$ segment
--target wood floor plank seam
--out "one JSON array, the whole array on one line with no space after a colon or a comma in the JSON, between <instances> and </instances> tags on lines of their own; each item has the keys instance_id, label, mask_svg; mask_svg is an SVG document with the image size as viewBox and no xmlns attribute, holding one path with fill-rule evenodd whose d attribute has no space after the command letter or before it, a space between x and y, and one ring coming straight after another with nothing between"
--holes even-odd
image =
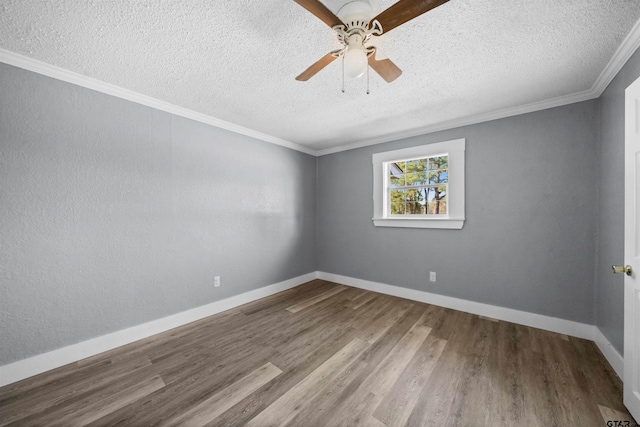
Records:
<instances>
[{"instance_id":1,"label":"wood floor plank seam","mask_svg":"<svg viewBox=\"0 0 640 427\"><path fill-rule=\"evenodd\" d=\"M622 402L623 385L594 342L525 326L319 280L314 281L174 329L0 388L0 426L113 426L172 425L247 426L439 426L605 426L608 421L634 421Z\"/></svg>"},{"instance_id":2,"label":"wood floor plank seam","mask_svg":"<svg viewBox=\"0 0 640 427\"><path fill-rule=\"evenodd\" d=\"M300 411L303 405L312 400L314 396L320 393L341 371L347 367L368 347L368 343L359 339L354 339L287 392L247 424L248 427L255 427L278 426L286 423Z\"/></svg>"},{"instance_id":3,"label":"wood floor plank seam","mask_svg":"<svg viewBox=\"0 0 640 427\"><path fill-rule=\"evenodd\" d=\"M191 426L196 427L204 425L211 422L221 414L248 396L260 387L267 383L283 372L269 361L268 363L253 371L246 376L202 402L184 412L178 416L159 424L166 427L173 426Z\"/></svg>"},{"instance_id":4,"label":"wood floor plank seam","mask_svg":"<svg viewBox=\"0 0 640 427\"><path fill-rule=\"evenodd\" d=\"M442 354L448 341L428 336L423 343L424 350L416 353L407 367L396 381L388 394L374 410L373 417L389 427L402 426L406 424L418 401L420 395L424 389Z\"/></svg>"},{"instance_id":5,"label":"wood floor plank seam","mask_svg":"<svg viewBox=\"0 0 640 427\"><path fill-rule=\"evenodd\" d=\"M333 289L327 291L321 294L301 302L292 306L286 308L286 310L292 313L296 313L312 305L325 300L337 294L337 293L345 291L348 287L341 285Z\"/></svg>"},{"instance_id":6,"label":"wood floor plank seam","mask_svg":"<svg viewBox=\"0 0 640 427\"><path fill-rule=\"evenodd\" d=\"M117 372L112 378L109 371L94 376L86 377L75 383L56 388L50 393L36 393L33 398L26 397L22 404L2 405L2 412L3 416L0 420L0 426L9 425L13 423L26 424L38 414L49 412L58 413L68 407L73 407L79 401L89 401L95 396L108 396L113 393L121 393L123 387L127 389L134 389L138 383L143 382L150 378L158 378L162 380L154 367L150 364L146 364L137 368L124 372Z\"/></svg>"}]
</instances>

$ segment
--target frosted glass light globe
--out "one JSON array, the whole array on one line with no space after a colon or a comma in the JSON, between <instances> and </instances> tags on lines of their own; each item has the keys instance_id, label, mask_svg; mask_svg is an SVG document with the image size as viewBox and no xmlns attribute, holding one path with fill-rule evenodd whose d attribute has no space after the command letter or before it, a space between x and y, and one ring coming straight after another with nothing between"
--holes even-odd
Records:
<instances>
[{"instance_id":1,"label":"frosted glass light globe","mask_svg":"<svg viewBox=\"0 0 640 427\"><path fill-rule=\"evenodd\" d=\"M362 49L358 48L348 48L344 55L344 64L345 76L349 78L359 78L366 72L368 64L367 55Z\"/></svg>"}]
</instances>

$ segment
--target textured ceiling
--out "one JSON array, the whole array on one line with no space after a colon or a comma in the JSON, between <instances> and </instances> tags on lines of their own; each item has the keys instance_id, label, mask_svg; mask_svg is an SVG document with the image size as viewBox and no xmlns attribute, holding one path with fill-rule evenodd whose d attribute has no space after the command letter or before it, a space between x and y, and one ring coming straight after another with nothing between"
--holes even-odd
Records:
<instances>
[{"instance_id":1,"label":"textured ceiling","mask_svg":"<svg viewBox=\"0 0 640 427\"><path fill-rule=\"evenodd\" d=\"M347 80L346 93L341 93L341 74L339 61L334 62L306 83L293 79L315 61L339 45L332 30L292 0L157 0L153 1L97 0L0 0L0 48L316 150L325 150L345 145L538 102L590 90L640 16L640 0L453 0L372 41L403 70L403 75L390 85L371 72L371 94L366 94L366 79ZM396 0L369 0L377 14ZM324 0L325 5L335 13L348 0Z\"/></svg>"}]
</instances>

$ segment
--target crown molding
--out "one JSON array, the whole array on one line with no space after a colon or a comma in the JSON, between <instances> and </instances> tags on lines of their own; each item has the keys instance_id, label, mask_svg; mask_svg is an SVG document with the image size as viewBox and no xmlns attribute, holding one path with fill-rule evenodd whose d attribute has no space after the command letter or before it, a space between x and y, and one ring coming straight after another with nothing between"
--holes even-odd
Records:
<instances>
[{"instance_id":1,"label":"crown molding","mask_svg":"<svg viewBox=\"0 0 640 427\"><path fill-rule=\"evenodd\" d=\"M270 143L288 148L314 156L321 156L359 148L427 134L514 116L598 98L633 54L640 46L640 21L638 21L627 35L590 89L584 91L523 105L485 113L478 114L416 128L379 136L343 145L318 150L260 132L201 113L163 101L55 66L2 49L0 49L0 61L21 68L84 87L204 123Z\"/></svg>"},{"instance_id":2,"label":"crown molding","mask_svg":"<svg viewBox=\"0 0 640 427\"><path fill-rule=\"evenodd\" d=\"M634 26L622 42L592 87L592 90L598 98L604 91L633 54L640 46L640 19Z\"/></svg>"},{"instance_id":3,"label":"crown molding","mask_svg":"<svg viewBox=\"0 0 640 427\"><path fill-rule=\"evenodd\" d=\"M230 131L273 144L281 146L315 156L317 155L316 150L270 135L263 133L201 113L154 98L149 96L71 71L0 48L0 62L83 87L163 111Z\"/></svg>"},{"instance_id":4,"label":"crown molding","mask_svg":"<svg viewBox=\"0 0 640 427\"><path fill-rule=\"evenodd\" d=\"M528 104L485 113L478 114L407 130L384 135L364 140L358 142L325 149L317 151L317 155L321 156L354 149L408 138L461 127L528 113L580 102L596 98L598 95L592 90L588 90Z\"/></svg>"},{"instance_id":5,"label":"crown molding","mask_svg":"<svg viewBox=\"0 0 640 427\"><path fill-rule=\"evenodd\" d=\"M451 129L542 110L598 98L604 91L621 69L640 46L640 19L625 38L592 86L589 90L532 103L526 105L513 107L491 112L474 115L421 127L389 134L335 147L319 150L316 155L321 156L363 147Z\"/></svg>"}]
</instances>

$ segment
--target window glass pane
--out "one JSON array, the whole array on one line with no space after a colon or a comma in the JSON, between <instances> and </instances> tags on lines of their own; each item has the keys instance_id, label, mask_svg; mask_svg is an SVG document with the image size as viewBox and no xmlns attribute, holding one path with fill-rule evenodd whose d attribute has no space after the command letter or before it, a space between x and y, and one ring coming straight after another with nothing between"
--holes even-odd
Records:
<instances>
[{"instance_id":1,"label":"window glass pane","mask_svg":"<svg viewBox=\"0 0 640 427\"><path fill-rule=\"evenodd\" d=\"M446 214L447 212L447 204L446 195L447 187L442 185L441 187L431 188L428 189L427 198L427 203L428 207L427 210L428 214L435 214L433 215Z\"/></svg>"},{"instance_id":2,"label":"window glass pane","mask_svg":"<svg viewBox=\"0 0 640 427\"><path fill-rule=\"evenodd\" d=\"M404 215L424 215L426 212L426 206L427 188L416 188L418 189L403 190L402 195L404 198ZM399 203L400 195L395 195L396 199ZM392 203L394 201L392 198Z\"/></svg>"},{"instance_id":3,"label":"window glass pane","mask_svg":"<svg viewBox=\"0 0 640 427\"><path fill-rule=\"evenodd\" d=\"M390 201L391 215L403 215L424 214L426 211L426 189L422 188L423 189L399 190L390 190Z\"/></svg>"},{"instance_id":4,"label":"window glass pane","mask_svg":"<svg viewBox=\"0 0 640 427\"><path fill-rule=\"evenodd\" d=\"M390 179L389 184L391 188L393 188L405 186L405 175L401 175L398 177L391 176Z\"/></svg>"},{"instance_id":5,"label":"window glass pane","mask_svg":"<svg viewBox=\"0 0 640 427\"><path fill-rule=\"evenodd\" d=\"M389 163L389 184L392 188L406 185L405 176L404 172L406 162L399 162L395 163Z\"/></svg>"},{"instance_id":6,"label":"window glass pane","mask_svg":"<svg viewBox=\"0 0 640 427\"><path fill-rule=\"evenodd\" d=\"M447 183L448 181L448 169L438 169L434 170L430 170L428 173L428 184Z\"/></svg>"},{"instance_id":7,"label":"window glass pane","mask_svg":"<svg viewBox=\"0 0 640 427\"><path fill-rule=\"evenodd\" d=\"M391 203L400 202L404 202L405 200L405 190L390 190L390 201Z\"/></svg>"},{"instance_id":8,"label":"window glass pane","mask_svg":"<svg viewBox=\"0 0 640 427\"><path fill-rule=\"evenodd\" d=\"M391 206L391 212L390 210L391 215L404 215L405 213L405 203L393 203L392 201Z\"/></svg>"},{"instance_id":9,"label":"window glass pane","mask_svg":"<svg viewBox=\"0 0 640 427\"><path fill-rule=\"evenodd\" d=\"M389 167L390 175L394 176L395 175L401 175L405 173L406 173L406 162L391 162L393 163L389 163Z\"/></svg>"},{"instance_id":10,"label":"window glass pane","mask_svg":"<svg viewBox=\"0 0 640 427\"><path fill-rule=\"evenodd\" d=\"M408 161L406 163L406 167L405 172L407 173L422 172L426 170L427 168L429 158L425 158L423 159L419 159Z\"/></svg>"},{"instance_id":11,"label":"window glass pane","mask_svg":"<svg viewBox=\"0 0 640 427\"><path fill-rule=\"evenodd\" d=\"M406 174L406 185L409 186L425 185L427 182L426 172L419 172L417 173L410 173Z\"/></svg>"},{"instance_id":12,"label":"window glass pane","mask_svg":"<svg viewBox=\"0 0 640 427\"><path fill-rule=\"evenodd\" d=\"M424 203L421 203L416 201L414 202L407 202L406 205L406 210L405 215L424 215L426 207Z\"/></svg>"},{"instance_id":13,"label":"window glass pane","mask_svg":"<svg viewBox=\"0 0 640 427\"><path fill-rule=\"evenodd\" d=\"M442 169L448 168L448 156L438 156L440 157L435 157L429 158L429 162L428 167L429 170Z\"/></svg>"},{"instance_id":14,"label":"window glass pane","mask_svg":"<svg viewBox=\"0 0 640 427\"><path fill-rule=\"evenodd\" d=\"M418 188L420 189L415 189L405 190L405 200L408 202L424 202L426 198L425 188Z\"/></svg>"}]
</instances>

